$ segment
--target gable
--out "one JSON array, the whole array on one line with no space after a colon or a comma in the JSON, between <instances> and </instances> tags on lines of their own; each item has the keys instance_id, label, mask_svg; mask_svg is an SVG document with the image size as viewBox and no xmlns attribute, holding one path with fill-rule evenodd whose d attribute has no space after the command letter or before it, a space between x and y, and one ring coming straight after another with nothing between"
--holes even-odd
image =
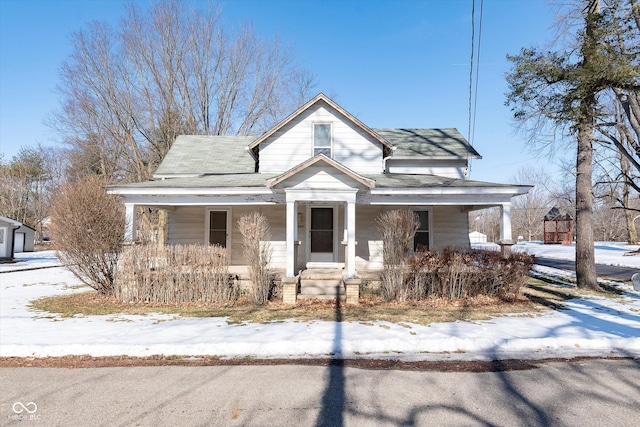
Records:
<instances>
[{"instance_id":1,"label":"gable","mask_svg":"<svg viewBox=\"0 0 640 427\"><path fill-rule=\"evenodd\" d=\"M273 173L282 173L314 156L314 150L313 141L315 124L329 124L331 128L331 157L338 162L359 173L378 173L382 171L384 149L388 150L386 142L381 142L380 136L373 136L371 130L355 122L342 111L323 99L320 99L299 112L267 137L260 140L258 150L260 172Z\"/></svg>"},{"instance_id":2,"label":"gable","mask_svg":"<svg viewBox=\"0 0 640 427\"><path fill-rule=\"evenodd\" d=\"M361 188L374 188L375 182L358 174L322 154L319 154L311 159L272 179L267 183L267 187L276 188L321 189L332 189L330 190Z\"/></svg>"}]
</instances>

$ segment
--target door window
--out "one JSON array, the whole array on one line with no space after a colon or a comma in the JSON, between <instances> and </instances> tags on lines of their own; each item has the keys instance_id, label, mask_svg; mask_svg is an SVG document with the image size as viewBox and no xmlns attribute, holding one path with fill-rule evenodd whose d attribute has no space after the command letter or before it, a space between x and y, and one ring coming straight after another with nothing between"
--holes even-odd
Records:
<instances>
[{"instance_id":1,"label":"door window","mask_svg":"<svg viewBox=\"0 0 640 427\"><path fill-rule=\"evenodd\" d=\"M311 252L321 252L328 253L333 252L333 208L311 208Z\"/></svg>"}]
</instances>

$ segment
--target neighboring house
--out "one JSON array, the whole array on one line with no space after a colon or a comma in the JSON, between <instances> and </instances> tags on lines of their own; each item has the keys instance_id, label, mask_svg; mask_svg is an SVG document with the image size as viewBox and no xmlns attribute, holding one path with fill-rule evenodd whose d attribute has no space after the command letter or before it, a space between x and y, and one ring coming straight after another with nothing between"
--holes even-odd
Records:
<instances>
[{"instance_id":1,"label":"neighboring house","mask_svg":"<svg viewBox=\"0 0 640 427\"><path fill-rule=\"evenodd\" d=\"M23 225L20 222L6 217L0 216L0 260L10 260L14 258L14 251L15 231Z\"/></svg>"},{"instance_id":2,"label":"neighboring house","mask_svg":"<svg viewBox=\"0 0 640 427\"><path fill-rule=\"evenodd\" d=\"M167 244L219 244L230 249L231 265L244 265L238 221L241 216L257 210L265 215L270 224L273 253L271 267L284 269L284 275L290 279L306 268L344 269L345 277L354 278L358 270L383 268L382 245L375 220L383 211L408 207L418 214L421 224L413 244L435 249L447 247L469 248L468 211L497 206L501 209L501 240L511 244L510 198L526 193L530 186L500 184L467 180L468 162L481 157L456 129L371 129L323 94L319 94L260 137L232 136L179 136L154 175L155 181L113 186L108 190L124 198L127 215L126 239L135 240L135 218L137 205L168 210Z\"/></svg>"},{"instance_id":3,"label":"neighboring house","mask_svg":"<svg viewBox=\"0 0 640 427\"><path fill-rule=\"evenodd\" d=\"M470 243L483 243L487 242L487 237L486 235L482 233L477 231L474 231L469 233L469 237Z\"/></svg>"},{"instance_id":4,"label":"neighboring house","mask_svg":"<svg viewBox=\"0 0 640 427\"><path fill-rule=\"evenodd\" d=\"M35 234L36 230L23 224L19 228L15 230L14 253L25 252L34 252Z\"/></svg>"}]
</instances>

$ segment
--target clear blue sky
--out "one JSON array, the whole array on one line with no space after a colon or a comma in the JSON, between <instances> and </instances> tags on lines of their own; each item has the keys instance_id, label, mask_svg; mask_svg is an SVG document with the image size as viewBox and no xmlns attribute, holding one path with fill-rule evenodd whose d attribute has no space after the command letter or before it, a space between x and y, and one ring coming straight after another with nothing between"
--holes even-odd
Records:
<instances>
[{"instance_id":1,"label":"clear blue sky","mask_svg":"<svg viewBox=\"0 0 640 427\"><path fill-rule=\"evenodd\" d=\"M220 2L225 23L233 27L249 21L263 37L277 35L294 45L294 51L301 65L318 76L317 92L324 92L370 127L455 127L468 137L469 68L471 47L471 0L348 0L344 1L280 0L228 0ZM0 150L8 161L23 146L31 146L38 142L47 145L55 143L55 135L42 122L58 106L58 97L55 91L60 65L70 53L69 35L93 20L104 21L116 26L124 13L123 2L119 0L0 0ZM518 52L521 47L545 44L551 37L551 27L554 21L553 10L545 0L484 0L476 124L473 143L484 159L473 162L471 179L507 183L519 168L528 164L549 164L551 160L530 154L522 138L515 135L508 109L504 105L506 86L504 75L508 68L505 54ZM476 0L476 31L478 27L480 0Z\"/></svg>"}]
</instances>

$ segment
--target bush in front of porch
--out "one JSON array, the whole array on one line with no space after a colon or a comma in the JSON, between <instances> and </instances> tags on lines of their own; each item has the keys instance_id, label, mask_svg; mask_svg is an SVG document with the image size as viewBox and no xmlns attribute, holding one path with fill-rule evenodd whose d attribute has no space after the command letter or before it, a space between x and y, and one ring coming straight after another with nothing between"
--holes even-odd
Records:
<instances>
[{"instance_id":1,"label":"bush in front of porch","mask_svg":"<svg viewBox=\"0 0 640 427\"><path fill-rule=\"evenodd\" d=\"M383 252L384 262L380 277L380 294L386 301L416 301L432 298L455 300L482 296L499 298L505 300L513 300L517 298L521 288L527 283L529 271L533 262L533 257L525 254L512 254L506 258L501 253L448 249L437 252L429 251L419 246L414 253L412 241L421 224L416 213L408 209L385 211L377 219L380 236L383 241Z\"/></svg>"}]
</instances>

